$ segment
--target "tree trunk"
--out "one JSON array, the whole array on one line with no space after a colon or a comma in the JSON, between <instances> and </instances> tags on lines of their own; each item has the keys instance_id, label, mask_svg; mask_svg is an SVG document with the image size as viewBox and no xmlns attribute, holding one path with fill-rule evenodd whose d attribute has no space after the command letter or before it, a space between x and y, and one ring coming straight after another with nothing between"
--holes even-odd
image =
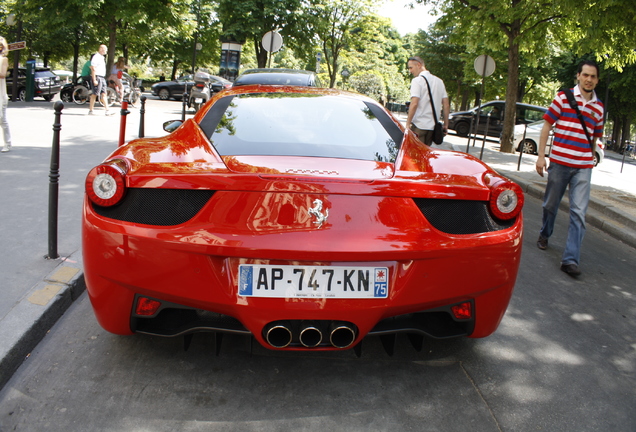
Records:
<instances>
[{"instance_id":1,"label":"tree trunk","mask_svg":"<svg viewBox=\"0 0 636 432\"><path fill-rule=\"evenodd\" d=\"M517 18L510 26L507 31L509 44L508 55L508 78L506 94L505 116L502 134L500 152L514 153L513 143L516 112L516 101L518 88L519 72L519 44L518 39L521 29L521 22Z\"/></svg>"}]
</instances>

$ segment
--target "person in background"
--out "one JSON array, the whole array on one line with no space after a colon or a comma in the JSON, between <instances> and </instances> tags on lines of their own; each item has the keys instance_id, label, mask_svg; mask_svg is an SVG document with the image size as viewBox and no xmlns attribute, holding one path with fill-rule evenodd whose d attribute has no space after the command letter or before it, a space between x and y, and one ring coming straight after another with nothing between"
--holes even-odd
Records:
<instances>
[{"instance_id":1,"label":"person in background","mask_svg":"<svg viewBox=\"0 0 636 432\"><path fill-rule=\"evenodd\" d=\"M109 111L107 102L106 85L105 75L106 71L105 55L107 54L107 46L102 44L99 48L98 52L91 57L91 78L89 81L92 90L89 102L89 110L88 114L92 115L95 102L97 97L100 97L102 104L106 109L106 115L108 116L115 113Z\"/></svg>"},{"instance_id":2,"label":"person in background","mask_svg":"<svg viewBox=\"0 0 636 432\"><path fill-rule=\"evenodd\" d=\"M125 58L120 56L117 61L112 67L111 74L108 79L109 83L113 82L115 86L115 90L119 93L120 97L120 101L123 101L123 85L121 81L121 74L127 67Z\"/></svg>"},{"instance_id":3,"label":"person in background","mask_svg":"<svg viewBox=\"0 0 636 432\"><path fill-rule=\"evenodd\" d=\"M550 162L547 168L548 178L543 203L542 227L537 242L538 249L545 250L548 246L548 239L552 234L560 203L566 190L569 189L570 218L567 239L561 262L561 270L573 277L581 275L579 267L581 247L586 228L585 219L590 196L592 168L594 167L594 150L592 146L603 134L604 105L597 97L594 90L599 80L599 67L594 61L584 61L579 66L576 78L578 83L571 91L584 121L587 132L571 106L564 91L559 92L544 116L545 122L540 135L536 170L543 178L546 167L545 151L550 129L554 126L554 139L550 156Z\"/></svg>"},{"instance_id":4,"label":"person in background","mask_svg":"<svg viewBox=\"0 0 636 432\"><path fill-rule=\"evenodd\" d=\"M8 102L6 79L8 68L8 60L6 56L8 52L8 45L4 37L0 36L0 128L2 129L4 142L1 152L8 152L11 148L11 137L6 113Z\"/></svg>"},{"instance_id":5,"label":"person in background","mask_svg":"<svg viewBox=\"0 0 636 432\"><path fill-rule=\"evenodd\" d=\"M441 79L431 74L426 68L423 60L419 57L415 56L408 59L408 70L414 77L411 83L411 97L406 124L406 128L413 130L421 141L430 146L433 140L433 131L435 124L427 82L429 84L435 107L435 112L438 122L443 116L443 124L444 134L447 133L449 122L450 104L444 83Z\"/></svg>"}]
</instances>

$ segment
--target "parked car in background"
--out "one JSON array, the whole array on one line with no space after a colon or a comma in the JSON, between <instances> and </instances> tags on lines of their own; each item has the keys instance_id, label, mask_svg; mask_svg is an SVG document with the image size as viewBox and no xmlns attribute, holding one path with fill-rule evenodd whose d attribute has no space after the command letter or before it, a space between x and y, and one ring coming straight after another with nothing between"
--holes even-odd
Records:
<instances>
[{"instance_id":1,"label":"parked car in background","mask_svg":"<svg viewBox=\"0 0 636 432\"><path fill-rule=\"evenodd\" d=\"M151 88L152 95L157 96L162 100L167 100L171 99L181 101L184 93L190 94L189 93L194 84L193 75L184 75L173 81L163 81L153 84Z\"/></svg>"},{"instance_id":2,"label":"parked car in background","mask_svg":"<svg viewBox=\"0 0 636 432\"><path fill-rule=\"evenodd\" d=\"M302 70L278 68L258 68L245 70L235 81L233 86L247 85L252 84L283 85L318 87L323 87L315 72Z\"/></svg>"},{"instance_id":3,"label":"parked car in background","mask_svg":"<svg viewBox=\"0 0 636 432\"><path fill-rule=\"evenodd\" d=\"M505 101L493 101L485 103L481 107L479 125L477 130L477 134L484 134L488 124L488 131L487 135L499 137L503 129L503 125L505 114ZM459 136L468 136L472 120L474 129L477 118L478 106L470 110L452 113L449 115L449 129L454 130ZM516 118L516 124L528 124L542 119L547 109L543 107L521 103L517 103Z\"/></svg>"},{"instance_id":4,"label":"parked car in background","mask_svg":"<svg viewBox=\"0 0 636 432\"><path fill-rule=\"evenodd\" d=\"M209 76L210 80L209 85L211 90L213 93L217 93L224 89L233 87L231 86L234 84L230 81L218 76L211 75Z\"/></svg>"},{"instance_id":5,"label":"parked car in background","mask_svg":"<svg viewBox=\"0 0 636 432\"><path fill-rule=\"evenodd\" d=\"M541 131L544 124L544 120L540 120L526 125L515 125L514 132L513 145L516 151L522 151L529 154L538 154L538 150ZM594 161L595 166L602 162L604 158L604 151L605 145L601 139L598 139L595 150ZM549 149L552 143L553 137L553 132L551 129L547 145L546 154L549 154ZM524 130L525 132L525 140L524 137Z\"/></svg>"},{"instance_id":6,"label":"parked car in background","mask_svg":"<svg viewBox=\"0 0 636 432\"><path fill-rule=\"evenodd\" d=\"M524 196L520 187L473 156L425 146L378 102L356 93L304 86L254 85L233 87L207 102L192 119L165 122L164 129L175 132L161 138L137 139L119 147L87 175L82 228L82 251L87 289L97 320L108 332L124 335L136 333L165 336L187 336L194 332L214 331L219 344L223 333L253 338L267 348L279 350L340 350L359 347L366 335L380 336L387 351L392 353L397 333L409 333L411 342L421 349L424 338L485 337L496 331L510 301L521 258Z\"/></svg>"},{"instance_id":7,"label":"parked car in background","mask_svg":"<svg viewBox=\"0 0 636 432\"><path fill-rule=\"evenodd\" d=\"M35 67L35 76L34 97L41 97L48 101L50 101L62 88L60 77L51 72L49 68L43 67ZM22 101L26 99L26 68L18 68L18 99ZM6 79L7 89L7 94L12 96L13 88L13 69L9 67Z\"/></svg>"}]
</instances>

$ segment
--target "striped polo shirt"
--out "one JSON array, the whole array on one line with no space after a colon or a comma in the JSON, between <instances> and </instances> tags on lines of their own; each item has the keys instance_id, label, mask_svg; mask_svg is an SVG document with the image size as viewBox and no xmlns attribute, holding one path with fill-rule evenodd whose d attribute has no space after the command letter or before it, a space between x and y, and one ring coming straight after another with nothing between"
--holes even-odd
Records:
<instances>
[{"instance_id":1,"label":"striped polo shirt","mask_svg":"<svg viewBox=\"0 0 636 432\"><path fill-rule=\"evenodd\" d=\"M557 95L543 118L552 125L555 125L554 132L554 140L550 156L550 161L566 166L576 168L594 168L593 156L585 133L575 111L570 106L565 93L561 91ZM586 102L582 96L578 85L571 89L577 102L591 139L594 143L597 138L603 138L603 118L604 108L603 104L596 96L595 91L590 101Z\"/></svg>"}]
</instances>

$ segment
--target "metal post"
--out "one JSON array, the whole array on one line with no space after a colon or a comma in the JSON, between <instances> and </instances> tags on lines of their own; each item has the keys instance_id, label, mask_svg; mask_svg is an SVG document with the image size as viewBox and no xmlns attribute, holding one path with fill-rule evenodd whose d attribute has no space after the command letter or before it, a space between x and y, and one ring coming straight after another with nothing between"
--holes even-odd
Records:
<instances>
[{"instance_id":1,"label":"metal post","mask_svg":"<svg viewBox=\"0 0 636 432\"><path fill-rule=\"evenodd\" d=\"M145 121L145 110L146 96L142 95L140 99L141 101L140 115L139 134L139 138L143 138L145 135L144 123Z\"/></svg>"},{"instance_id":2,"label":"metal post","mask_svg":"<svg viewBox=\"0 0 636 432\"><path fill-rule=\"evenodd\" d=\"M186 107L188 95L187 91L186 93L185 91L183 95L182 112L182 121L185 122L186 114Z\"/></svg>"},{"instance_id":3,"label":"metal post","mask_svg":"<svg viewBox=\"0 0 636 432\"><path fill-rule=\"evenodd\" d=\"M520 144L520 147L519 156L517 169L519 172L521 163L524 147L524 145L526 137L527 128L527 124L525 124L524 127L524 131L522 140ZM514 132L513 134L513 141L514 139Z\"/></svg>"},{"instance_id":4,"label":"metal post","mask_svg":"<svg viewBox=\"0 0 636 432\"><path fill-rule=\"evenodd\" d=\"M121 109L120 113L121 113L120 125L119 146L123 145L125 140L126 122L126 116L131 112L127 109L128 107L128 100L124 99L121 104Z\"/></svg>"},{"instance_id":5,"label":"metal post","mask_svg":"<svg viewBox=\"0 0 636 432\"><path fill-rule=\"evenodd\" d=\"M55 259L59 258L57 247L58 209L59 185L60 138L61 123L60 120L64 105L62 101L58 101L54 103L55 121L53 125L53 137L50 167L49 182L49 196L48 247L48 255L44 258L51 259Z\"/></svg>"},{"instance_id":6,"label":"metal post","mask_svg":"<svg viewBox=\"0 0 636 432\"><path fill-rule=\"evenodd\" d=\"M467 140L467 144L466 153L469 154L470 145L472 129L473 129L473 124L474 118L475 117L471 116L471 121L468 134Z\"/></svg>"},{"instance_id":7,"label":"metal post","mask_svg":"<svg viewBox=\"0 0 636 432\"><path fill-rule=\"evenodd\" d=\"M484 136L482 143L482 146L480 154L480 160L483 160L483 155L485 144L485 143L489 128L490 116L491 118L492 111L488 114L487 119L486 127L485 131Z\"/></svg>"}]
</instances>

